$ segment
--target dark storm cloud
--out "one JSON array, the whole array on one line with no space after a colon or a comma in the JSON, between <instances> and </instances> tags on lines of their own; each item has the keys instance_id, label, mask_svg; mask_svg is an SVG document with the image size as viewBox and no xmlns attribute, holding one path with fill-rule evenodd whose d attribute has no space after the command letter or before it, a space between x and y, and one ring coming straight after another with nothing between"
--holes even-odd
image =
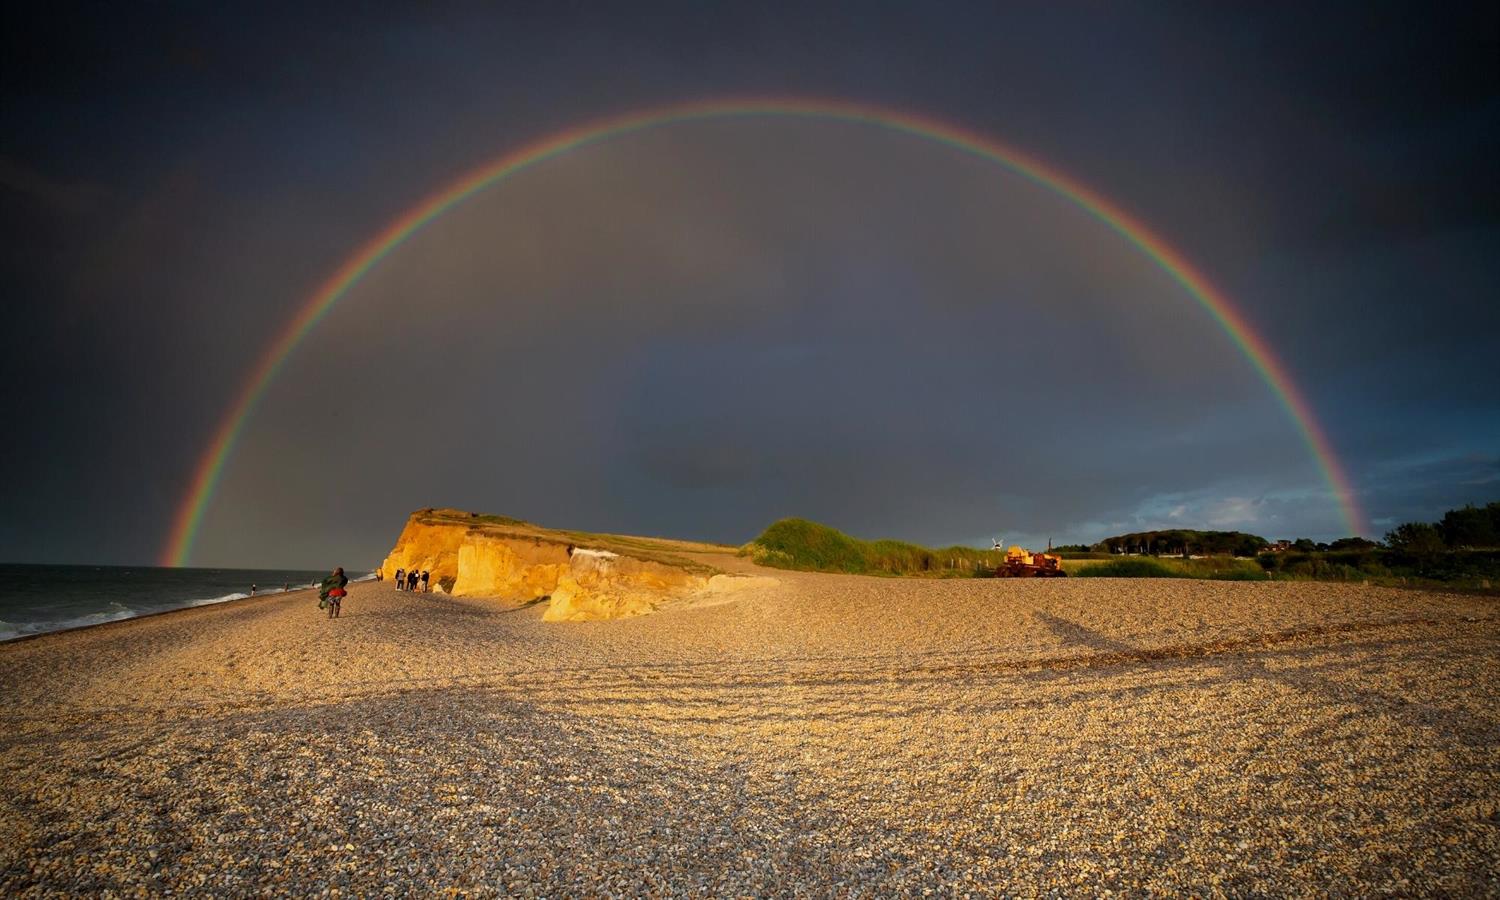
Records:
<instances>
[{"instance_id":1,"label":"dark storm cloud","mask_svg":"<svg viewBox=\"0 0 1500 900\"><path fill-rule=\"evenodd\" d=\"M396 503L468 502L545 520L742 540L762 522L791 512L858 523L881 533L956 540L1017 523L1059 527L1102 506L1137 502L1138 482L1201 485L1232 471L1288 478L1307 455L1265 389L1206 315L1137 252L1089 217L989 164L954 159L947 148L849 125L740 122L684 126L568 156L476 199L406 244L329 319L314 351L294 362L268 403L209 523L208 553L219 539L246 545L234 523L246 507L294 507L300 495L349 489L340 513L361 521ZM335 472L316 462L324 451L301 442L337 406L361 411L339 425L339 443L361 448Z\"/></svg>"},{"instance_id":2,"label":"dark storm cloud","mask_svg":"<svg viewBox=\"0 0 1500 900\"><path fill-rule=\"evenodd\" d=\"M1491 459L1500 440L1495 359L1500 69L1494 6L1322 6L1296 15L1261 9L894 6L839 8L656 4L614 8L546 4L504 11L456 4L373 15L300 7L49 7L16 17L0 39L0 277L13 337L2 364L13 437L1 449L4 558L127 561L153 557L204 443L257 356L327 273L384 223L464 169L560 127L633 107L719 93L836 95L926 110L1008 140L1070 171L1152 223L1242 304L1308 392L1378 520L1428 517L1489 487L1451 459ZM559 160L445 218L386 262L292 360L255 418L208 517L200 560L230 563L317 564L325 551L373 559L407 509L434 503L480 506L562 524L741 540L777 514L818 515L854 531L947 542L1004 534L1073 540L1155 524L1210 525L1334 537L1343 528L1285 416L1222 336L1149 263L1064 203L941 148L838 128L778 125L666 132Z\"/></svg>"},{"instance_id":3,"label":"dark storm cloud","mask_svg":"<svg viewBox=\"0 0 1500 900\"><path fill-rule=\"evenodd\" d=\"M1376 531L1387 531L1404 522L1431 520L1430 510L1435 503L1445 509L1456 508L1469 504L1479 505L1500 500L1500 455L1490 451L1463 455L1389 460L1370 475L1367 490L1382 513L1376 523Z\"/></svg>"}]
</instances>

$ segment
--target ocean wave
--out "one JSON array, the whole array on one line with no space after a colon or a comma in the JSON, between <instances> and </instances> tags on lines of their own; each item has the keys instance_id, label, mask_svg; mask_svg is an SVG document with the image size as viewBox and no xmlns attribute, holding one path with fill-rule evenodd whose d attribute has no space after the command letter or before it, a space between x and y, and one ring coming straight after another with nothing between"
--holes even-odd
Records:
<instances>
[{"instance_id":1,"label":"ocean wave","mask_svg":"<svg viewBox=\"0 0 1500 900\"><path fill-rule=\"evenodd\" d=\"M250 594L242 592L234 592L223 596L193 600L187 602L184 607L195 607L225 602L232 600L248 598Z\"/></svg>"},{"instance_id":2,"label":"ocean wave","mask_svg":"<svg viewBox=\"0 0 1500 900\"><path fill-rule=\"evenodd\" d=\"M284 589L271 587L258 590L254 595L243 592L235 592L219 596L186 601L182 607L167 607L167 609L193 607L208 605L246 598L253 596L260 597L315 588L318 583L314 582L288 584Z\"/></svg>"},{"instance_id":3,"label":"ocean wave","mask_svg":"<svg viewBox=\"0 0 1500 900\"><path fill-rule=\"evenodd\" d=\"M220 604L252 596L244 590L229 590L240 585L220 584L177 585L166 577L159 592L154 585L140 586L132 571L107 571L92 584L84 583L84 590L128 595L102 604L90 598L64 592L60 598L16 601L0 595L0 642L46 633L68 630L175 610ZM253 596L264 597L318 588L319 580L307 580L266 583L268 576ZM32 589L33 595L48 595L51 585L40 580ZM197 593L201 596L179 599L172 596L177 591ZM64 568L62 575L72 575L71 587L78 583L78 575ZM354 579L360 581L372 580L372 573ZM242 582L247 588L257 573ZM282 573L263 573L279 579Z\"/></svg>"},{"instance_id":4,"label":"ocean wave","mask_svg":"<svg viewBox=\"0 0 1500 900\"><path fill-rule=\"evenodd\" d=\"M20 623L15 623L0 621L0 641L12 640L19 637L83 627L132 618L141 612L116 602L111 602L105 610L80 616L56 620L43 620Z\"/></svg>"}]
</instances>

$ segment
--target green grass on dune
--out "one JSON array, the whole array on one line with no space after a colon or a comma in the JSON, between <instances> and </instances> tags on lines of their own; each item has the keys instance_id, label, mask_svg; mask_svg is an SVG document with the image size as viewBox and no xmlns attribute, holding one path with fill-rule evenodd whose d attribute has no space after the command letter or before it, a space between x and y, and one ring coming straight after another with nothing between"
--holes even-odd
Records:
<instances>
[{"instance_id":1,"label":"green grass on dune","mask_svg":"<svg viewBox=\"0 0 1500 900\"><path fill-rule=\"evenodd\" d=\"M994 567L998 561L998 553L967 547L931 548L896 540L864 540L852 537L828 526L798 518L789 518L776 521L741 551L763 565L788 569L859 574L948 576L972 576L979 565Z\"/></svg>"},{"instance_id":2,"label":"green grass on dune","mask_svg":"<svg viewBox=\"0 0 1500 900\"><path fill-rule=\"evenodd\" d=\"M1189 576L1181 570L1165 565L1160 561L1152 558L1138 557L1129 557L1097 562L1086 566L1071 566L1066 560L1064 566L1070 575L1078 577L1153 578L1184 578Z\"/></svg>"},{"instance_id":3,"label":"green grass on dune","mask_svg":"<svg viewBox=\"0 0 1500 900\"><path fill-rule=\"evenodd\" d=\"M1117 557L1080 566L1065 560L1065 569L1072 575L1080 577L1168 578L1192 578L1218 580L1268 580L1269 576L1254 560L1218 556L1195 559L1161 558L1133 556Z\"/></svg>"}]
</instances>

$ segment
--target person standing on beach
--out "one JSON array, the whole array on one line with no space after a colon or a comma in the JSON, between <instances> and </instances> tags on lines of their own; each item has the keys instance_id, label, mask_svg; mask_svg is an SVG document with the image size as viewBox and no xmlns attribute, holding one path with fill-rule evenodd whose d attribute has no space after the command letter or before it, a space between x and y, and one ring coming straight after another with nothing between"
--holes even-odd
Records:
<instances>
[{"instance_id":1,"label":"person standing on beach","mask_svg":"<svg viewBox=\"0 0 1500 900\"><path fill-rule=\"evenodd\" d=\"M429 571L423 570L420 575L420 580L421 592L425 593L429 591Z\"/></svg>"},{"instance_id":2,"label":"person standing on beach","mask_svg":"<svg viewBox=\"0 0 1500 900\"><path fill-rule=\"evenodd\" d=\"M330 617L335 618L339 616L342 598L347 594L345 589L348 583L348 579L345 575L342 567L337 567L332 573L321 582L319 595L320 599L320 608L331 606L329 613Z\"/></svg>"},{"instance_id":3,"label":"person standing on beach","mask_svg":"<svg viewBox=\"0 0 1500 900\"><path fill-rule=\"evenodd\" d=\"M407 591L416 591L419 575L417 570L412 570L407 575Z\"/></svg>"},{"instance_id":4,"label":"person standing on beach","mask_svg":"<svg viewBox=\"0 0 1500 900\"><path fill-rule=\"evenodd\" d=\"M395 586L398 591L404 590L404 580L405 570L402 568L396 568L394 576Z\"/></svg>"}]
</instances>

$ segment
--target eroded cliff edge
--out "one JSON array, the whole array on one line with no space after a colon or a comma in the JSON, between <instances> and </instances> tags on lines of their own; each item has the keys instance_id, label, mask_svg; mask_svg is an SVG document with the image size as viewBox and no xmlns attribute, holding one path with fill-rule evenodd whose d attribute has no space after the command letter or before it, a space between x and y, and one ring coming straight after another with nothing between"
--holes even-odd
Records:
<instances>
[{"instance_id":1,"label":"eroded cliff edge","mask_svg":"<svg viewBox=\"0 0 1500 900\"><path fill-rule=\"evenodd\" d=\"M381 569L383 578L391 578L397 569L428 571L432 589L460 596L493 598L516 606L549 598L545 621L581 621L621 618L649 613L669 601L732 591L759 580L726 575L700 557L733 551L716 545L548 529L515 519L450 509L425 509L411 515Z\"/></svg>"}]
</instances>

